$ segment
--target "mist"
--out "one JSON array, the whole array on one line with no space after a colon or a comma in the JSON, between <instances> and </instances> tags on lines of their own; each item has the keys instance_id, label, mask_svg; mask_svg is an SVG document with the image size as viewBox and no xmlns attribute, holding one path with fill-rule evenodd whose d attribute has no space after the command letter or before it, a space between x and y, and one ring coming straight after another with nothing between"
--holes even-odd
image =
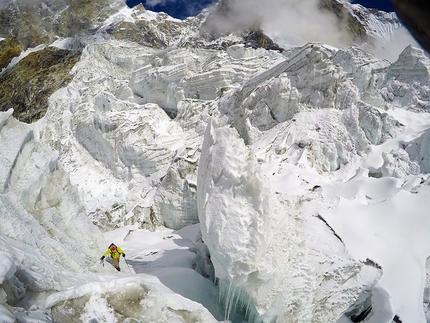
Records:
<instances>
[{"instance_id":1,"label":"mist","mask_svg":"<svg viewBox=\"0 0 430 323\"><path fill-rule=\"evenodd\" d=\"M0 10L6 7L12 0L0 0Z\"/></svg>"},{"instance_id":2,"label":"mist","mask_svg":"<svg viewBox=\"0 0 430 323\"><path fill-rule=\"evenodd\" d=\"M339 24L335 15L329 11L323 10L318 7L320 2L319 0L292 0L288 1L276 0L271 0L264 4L257 0L248 1L243 0L240 2L249 5L249 2L253 2L252 6L255 7L257 13L261 15L261 27L268 36L278 40L282 39L286 42L292 45L301 45L296 43L301 41L302 43L311 42L320 42L339 47L343 47L350 44L348 34L339 28Z\"/></svg>"},{"instance_id":3,"label":"mist","mask_svg":"<svg viewBox=\"0 0 430 323\"><path fill-rule=\"evenodd\" d=\"M222 1L218 5L218 14L209 21L209 26L213 28L218 32L224 32L257 26L282 47L295 46L310 42L320 42L339 47L343 47L347 45L351 45L350 38L347 33L339 28L338 20L334 14L328 11L319 8L319 0L269 0L265 1L255 0L231 0L229 1Z\"/></svg>"},{"instance_id":4,"label":"mist","mask_svg":"<svg viewBox=\"0 0 430 323\"><path fill-rule=\"evenodd\" d=\"M147 0L144 4L150 7L153 7L159 5L165 5L170 2L175 3L173 2L178 2L175 0Z\"/></svg>"},{"instance_id":5,"label":"mist","mask_svg":"<svg viewBox=\"0 0 430 323\"><path fill-rule=\"evenodd\" d=\"M353 36L332 12L320 8L320 0L268 0L264 1L258 0L222 0L217 5L216 13L209 21L207 25L218 33L224 33L254 27L261 28L264 32L268 36L280 46L286 48L303 45L309 42L319 42L341 48L352 46L361 46L353 41ZM372 53L379 58L386 59L393 63L397 58L399 54L409 45L420 48L421 47L414 39L406 28L400 27L389 41L385 40L374 39L372 43L363 44L366 50Z\"/></svg>"},{"instance_id":6,"label":"mist","mask_svg":"<svg viewBox=\"0 0 430 323\"><path fill-rule=\"evenodd\" d=\"M387 43L377 43L373 48L369 49L375 56L379 58L386 59L391 62L395 62L400 54L406 47L410 45L417 48L422 48L417 42L406 28L402 25L396 32L391 40Z\"/></svg>"}]
</instances>

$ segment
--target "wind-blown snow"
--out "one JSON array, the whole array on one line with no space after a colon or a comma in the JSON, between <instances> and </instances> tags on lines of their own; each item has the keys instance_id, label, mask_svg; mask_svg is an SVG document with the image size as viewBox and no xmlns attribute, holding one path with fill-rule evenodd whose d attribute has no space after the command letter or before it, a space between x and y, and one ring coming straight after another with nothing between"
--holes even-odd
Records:
<instances>
[{"instance_id":1,"label":"wind-blown snow","mask_svg":"<svg viewBox=\"0 0 430 323\"><path fill-rule=\"evenodd\" d=\"M281 52L232 45L225 50L176 46L182 37L172 40L173 46L160 50L128 42L99 37L85 39L82 56L71 72L74 80L51 96L45 117L31 125L18 122L12 115L13 111L0 112L0 257L0 322L132 322L219 322L225 320L236 322L391 322L396 314L402 322L425 323L429 301L426 261L430 254L428 208L430 156L429 151L430 120L428 116L430 61L420 49L407 47L393 64L356 47L342 49L313 42ZM99 259L112 241L127 253L118 273L108 260L102 265ZM105 25L138 18L132 9L123 9ZM67 49L76 45L74 39L59 40L53 45Z\"/></svg>"}]
</instances>

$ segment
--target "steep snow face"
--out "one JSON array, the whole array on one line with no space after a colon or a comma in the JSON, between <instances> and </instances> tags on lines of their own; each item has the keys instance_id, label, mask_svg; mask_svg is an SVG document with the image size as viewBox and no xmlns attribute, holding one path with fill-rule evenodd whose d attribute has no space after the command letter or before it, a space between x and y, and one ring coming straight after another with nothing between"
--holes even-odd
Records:
<instances>
[{"instance_id":1,"label":"steep snow face","mask_svg":"<svg viewBox=\"0 0 430 323\"><path fill-rule=\"evenodd\" d=\"M401 27L401 23L394 12L385 12L376 10L372 10L372 12L368 9L359 4L345 4L345 6L352 15L360 22L361 22L366 29L366 33L371 37L381 40L387 44L393 37L397 30Z\"/></svg>"},{"instance_id":2,"label":"steep snow face","mask_svg":"<svg viewBox=\"0 0 430 323\"><path fill-rule=\"evenodd\" d=\"M411 35L407 29L403 26L395 13L393 12L388 13L381 11L366 8L359 4L343 3L346 9L357 23L359 25L364 29L362 34L359 36L363 39L357 39L358 43L362 47L373 53L379 58L386 59L392 62L396 61L397 57L406 46L411 45L418 47L421 47L419 45Z\"/></svg>"},{"instance_id":3,"label":"steep snow face","mask_svg":"<svg viewBox=\"0 0 430 323\"><path fill-rule=\"evenodd\" d=\"M245 308L249 307L250 315L257 321L308 322L335 321L362 295L369 294L372 287L380 277L381 271L375 266L371 266L351 258L338 238L333 235L326 223L306 211L300 205L307 202L300 197L289 200L279 200L272 188L270 182L258 164L253 150L245 146L235 130L225 127L218 128L213 124L208 127L199 164L198 193L199 209L203 238L211 252L211 258L214 264L216 276L220 279L229 311L241 306ZM266 171L273 167L264 167Z\"/></svg>"},{"instance_id":4,"label":"steep snow face","mask_svg":"<svg viewBox=\"0 0 430 323\"><path fill-rule=\"evenodd\" d=\"M95 276L88 271L99 271L92 260L98 256L96 250L103 247L103 233L91 223L86 214L82 212L83 206L77 191L69 181L69 177L58 161L58 152L52 150L38 140L39 125L27 125L16 121L12 116L12 111L0 113L0 135L3 149L0 154L2 163L0 205L2 224L0 228L0 248L5 253L3 263L9 270L1 275L1 295L7 295L7 303L11 306L15 306L27 295L31 293L38 294L71 287L82 281L92 281ZM79 277L70 274L70 272L80 273ZM81 248L82 244L91 248ZM13 259L9 267L8 260ZM0 303L6 305L6 299Z\"/></svg>"},{"instance_id":5,"label":"steep snow face","mask_svg":"<svg viewBox=\"0 0 430 323\"><path fill-rule=\"evenodd\" d=\"M58 152L52 150L37 139L38 125L31 126L19 123L11 116L12 111L1 114L1 128L2 142L8 149L2 150L2 170L1 179L2 185L1 206L4 210L5 224L1 229L3 237L24 242L38 251L42 251L46 257L53 258L66 267L76 270L83 265L87 266L91 264L90 258L95 257L93 253L84 254L78 259L68 258L67 254L82 243L96 246L101 237L101 232L89 224L89 220L82 212L82 203L75 188L71 186L65 171L58 162ZM38 241L35 236L46 236L46 241ZM21 222L13 221L12 217L21 217ZM56 246L58 238L64 245ZM80 237L79 240L72 240L74 235ZM2 240L4 244L8 245L7 240ZM32 236L32 230L38 233ZM74 230L73 235L69 233Z\"/></svg>"},{"instance_id":6,"label":"steep snow face","mask_svg":"<svg viewBox=\"0 0 430 323\"><path fill-rule=\"evenodd\" d=\"M128 79L134 67L145 65L151 60L153 50L141 51L138 46L117 43L88 46L75 70L76 74L71 84L51 98L52 108L46 117L47 127L42 139L53 147L57 147L62 151L61 162L70 174L72 183L79 186L88 213L94 212L94 220L105 218L104 213L109 212L108 219L111 224L127 221L126 214L132 214L134 208L147 208L148 212L139 212L141 223L149 222L149 206L145 200L148 196L152 200L156 187L155 182L159 182L171 170L171 163L178 152L180 153L185 139L183 131L177 124L172 122L163 110L156 104L139 105L133 99L133 94L128 85ZM96 160L91 172L82 169L77 165L88 164L90 160ZM107 190L103 186L107 183L112 183ZM68 104L68 110L63 110L64 104ZM55 123L48 120L62 120ZM134 51L136 56L128 56ZM177 156L177 162L181 159Z\"/></svg>"},{"instance_id":7,"label":"steep snow face","mask_svg":"<svg viewBox=\"0 0 430 323\"><path fill-rule=\"evenodd\" d=\"M234 87L262 69L266 68L282 57L278 53L265 55L266 51L252 51L248 54L242 47L236 50L232 48L229 52L175 49L158 52L132 44L119 42L111 42L105 44L89 45L83 53L81 60L73 70L74 78L70 85L51 97L51 107L44 121L46 127L41 140L53 148L61 151L60 160L66 171L70 174L72 184L77 186L87 210L100 225L107 225L106 214L111 224L137 223L150 228L162 224L175 228L198 222L196 200L196 173L201 134L206 126L206 118L217 110L210 102L218 95L222 88ZM78 166L87 164L91 171ZM207 100L195 100L196 95ZM97 160L95 164L89 160Z\"/></svg>"},{"instance_id":8,"label":"steep snow face","mask_svg":"<svg viewBox=\"0 0 430 323\"><path fill-rule=\"evenodd\" d=\"M419 169L427 165L426 158L416 159L428 149L423 147L430 125L427 114L414 103L423 98L416 89L428 86L426 75L428 60L420 50L407 48L392 66L356 49L341 50L313 44L290 52L284 61L250 79L240 89L225 94L221 99L221 109L235 129L230 129L215 121L209 126L203 143L198 176L198 205L203 237L211 253L217 277L225 281L224 290L228 306L232 311L241 304L260 320L273 320L309 322L334 321L344 312L351 317L360 314L358 308L373 306L372 323L397 314L411 321L424 322L424 313L420 310L425 276L424 267L428 252L425 246L417 247L430 233L425 229L410 248L420 260L416 267L411 257L402 268L386 263L382 251L371 252L360 241L369 241L369 249L377 240L360 234L369 231L362 225L375 221L382 209L389 208L388 217L397 219L391 228L386 228L388 236L395 235L401 241L408 238L409 230L402 231L402 221L408 221L408 209L395 208L397 201L416 197L425 199L428 176ZM369 183L368 189L377 185L388 185L386 189L372 191L350 191L341 189L333 194L334 183L330 179L363 178L355 174L360 167L367 169L363 176L383 177ZM328 249L321 249L321 240L328 244L328 229L318 219L325 219L347 246L346 252L341 251L334 238ZM393 279L399 270L408 277L422 277L402 295ZM349 227L343 203L363 205L362 211L357 213L357 225ZM364 261L367 255L384 268L381 282L375 285L379 271L350 261L354 259ZM405 91L401 95L393 89L393 72L399 74L411 72L408 79L395 79ZM320 273L320 265L306 267L319 256L334 261ZM338 274L356 278L352 286L334 283ZM331 276L330 292L320 283L315 283L323 273ZM301 278L301 290L307 285L306 296L294 293L295 277ZM421 213L414 232L427 223L427 217ZM330 302L325 293L337 299L336 308L344 308L336 313ZM308 237L304 223L311 223L315 231ZM293 246L301 245L300 257L295 258ZM294 267L305 257L311 257L302 266ZM388 177L402 178L389 184ZM370 217L365 220L360 217L365 213ZM419 123L413 116L419 112ZM343 300L336 298L337 289ZM358 255L354 250L355 246L361 251ZM387 92L394 96L387 100ZM357 289L364 293L359 298ZM319 304L314 308L308 303ZM335 249L335 256L329 254Z\"/></svg>"},{"instance_id":9,"label":"steep snow face","mask_svg":"<svg viewBox=\"0 0 430 323\"><path fill-rule=\"evenodd\" d=\"M239 85L251 78L254 74L269 67L277 60L283 59L281 55L261 50L254 51L246 48L242 45L233 45L226 52L217 51L178 49L172 48L160 53L153 63L154 67L148 65L133 72L131 83L131 87L134 93L141 98L140 103L156 102L165 110L175 116L177 112L178 103L185 99L198 99L206 101L217 99L220 91L224 91L230 87Z\"/></svg>"},{"instance_id":10,"label":"steep snow face","mask_svg":"<svg viewBox=\"0 0 430 323\"><path fill-rule=\"evenodd\" d=\"M339 50L329 47L310 44L291 51L284 61L250 79L239 91L230 94L221 99L221 110L230 117L230 123L234 125L246 142L252 144L258 141L270 128L272 133L285 133L283 139L279 139L276 147L270 146L271 155L267 156L270 160L280 155L286 160L297 161L305 150L308 161L317 171L330 172L340 170L341 175L353 176L359 159L369 150L369 144L379 145L388 139L398 135L402 130L402 125L385 112L378 110L379 106L387 105L380 93L384 91L393 92L384 87L388 67L387 63L357 49Z\"/></svg>"}]
</instances>

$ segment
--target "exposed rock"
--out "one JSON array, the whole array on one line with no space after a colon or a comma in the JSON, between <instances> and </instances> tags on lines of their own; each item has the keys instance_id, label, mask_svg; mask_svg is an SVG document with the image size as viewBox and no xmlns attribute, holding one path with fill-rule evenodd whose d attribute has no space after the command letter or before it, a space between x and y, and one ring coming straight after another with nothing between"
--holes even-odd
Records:
<instances>
[{"instance_id":1,"label":"exposed rock","mask_svg":"<svg viewBox=\"0 0 430 323\"><path fill-rule=\"evenodd\" d=\"M46 29L46 25L47 19L41 17L36 5L25 5L23 6L19 5L15 2L11 2L8 7L0 11L0 35L8 38L12 38L24 48L30 47L34 47L38 45L49 41L49 34Z\"/></svg>"},{"instance_id":2,"label":"exposed rock","mask_svg":"<svg viewBox=\"0 0 430 323\"><path fill-rule=\"evenodd\" d=\"M66 0L68 5L67 9L59 15L58 19L54 21L52 32L56 35L63 37L72 37L84 33L84 34L96 31L107 18L118 11L120 4L117 8L113 4L118 3L118 1L112 0Z\"/></svg>"},{"instance_id":3,"label":"exposed rock","mask_svg":"<svg viewBox=\"0 0 430 323\"><path fill-rule=\"evenodd\" d=\"M42 50L31 53L20 61L15 65L0 75L0 84L2 84L0 91L0 111L6 111L12 107L14 110L14 116L21 121L30 123L42 117L45 113L48 106L48 99L51 94L60 88L68 84L72 77L69 72L78 60L80 56L80 52L75 52L48 47Z\"/></svg>"},{"instance_id":4,"label":"exposed rock","mask_svg":"<svg viewBox=\"0 0 430 323\"><path fill-rule=\"evenodd\" d=\"M115 39L122 40L127 40L135 42L142 45L161 49L167 46L163 39L160 39L159 35L156 35L152 29L148 25L146 21L140 21L136 23L126 22L122 22L114 26L109 32L113 35Z\"/></svg>"},{"instance_id":5,"label":"exposed rock","mask_svg":"<svg viewBox=\"0 0 430 323\"><path fill-rule=\"evenodd\" d=\"M0 35L4 37L15 38L18 43L25 48L53 42L58 37L73 37L76 35L88 33L119 9L111 5L119 2L115 0L104 1L100 0L46 0L48 1L16 2L11 2L7 7L0 11Z\"/></svg>"},{"instance_id":6,"label":"exposed rock","mask_svg":"<svg viewBox=\"0 0 430 323\"><path fill-rule=\"evenodd\" d=\"M361 41L365 40L366 36L366 30L363 24L358 20L356 16L352 15L347 9L345 5L336 0L320 0L320 8L327 10L335 14L338 20L339 28L346 29L350 37L351 44L355 41Z\"/></svg>"},{"instance_id":7,"label":"exposed rock","mask_svg":"<svg viewBox=\"0 0 430 323\"><path fill-rule=\"evenodd\" d=\"M22 50L22 47L14 40L9 38L2 41L0 41L0 70L4 68L9 64L12 59L20 54Z\"/></svg>"},{"instance_id":8,"label":"exposed rock","mask_svg":"<svg viewBox=\"0 0 430 323\"><path fill-rule=\"evenodd\" d=\"M256 31L251 31L245 36L244 37L244 41L246 46L254 48L263 48L269 50L277 50L281 52L285 50L282 48L260 30L254 30Z\"/></svg>"}]
</instances>

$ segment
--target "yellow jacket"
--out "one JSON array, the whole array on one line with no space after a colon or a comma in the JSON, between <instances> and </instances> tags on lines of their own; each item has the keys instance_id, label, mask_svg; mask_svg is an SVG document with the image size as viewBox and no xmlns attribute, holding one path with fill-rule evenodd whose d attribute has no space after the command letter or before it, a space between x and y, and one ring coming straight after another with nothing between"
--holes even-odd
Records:
<instances>
[{"instance_id":1,"label":"yellow jacket","mask_svg":"<svg viewBox=\"0 0 430 323\"><path fill-rule=\"evenodd\" d=\"M116 249L115 251L111 250L111 246L110 246L107 251L103 254L103 258L110 254L111 258L114 259L118 259L122 253L124 256L125 254L124 252L120 247L116 246L115 245Z\"/></svg>"}]
</instances>

